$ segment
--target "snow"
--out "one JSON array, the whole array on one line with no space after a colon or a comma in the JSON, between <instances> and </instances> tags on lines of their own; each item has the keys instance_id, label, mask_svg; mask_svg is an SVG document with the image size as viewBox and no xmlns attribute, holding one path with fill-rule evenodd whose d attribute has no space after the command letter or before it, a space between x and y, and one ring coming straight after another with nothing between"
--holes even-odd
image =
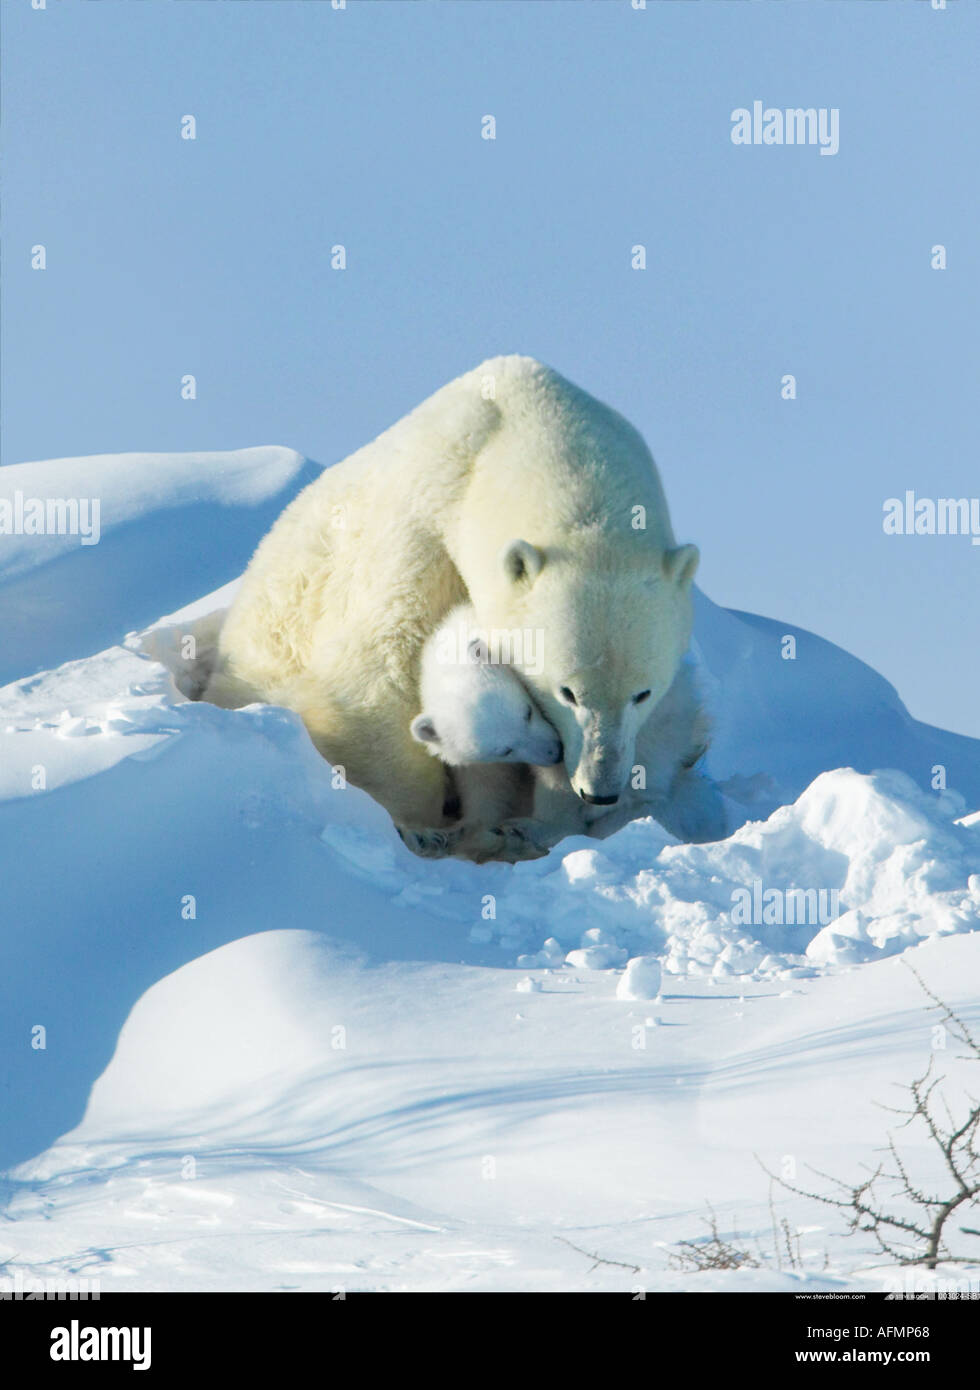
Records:
<instances>
[{"instance_id":1,"label":"snow","mask_svg":"<svg viewBox=\"0 0 980 1390\"><path fill-rule=\"evenodd\" d=\"M96 500L100 519L98 544L84 546L77 535L0 534L0 580L5 600L0 612L0 682L21 678L73 658L90 655L115 642L130 628L148 625L167 610L181 607L244 569L253 548L291 498L321 471L294 451L279 447L260 447L222 453L132 453L9 465L3 468L0 498Z\"/></svg>"},{"instance_id":2,"label":"snow","mask_svg":"<svg viewBox=\"0 0 980 1390\"><path fill-rule=\"evenodd\" d=\"M0 1275L97 1277L103 1289L381 1289L864 1288L889 1279L867 1238L846 1239L829 1210L777 1190L775 1208L804 1230L802 1270L776 1255L766 1163L852 1176L884 1139L883 1103L922 1069L934 1016L908 964L969 1021L980 1018L971 983L980 967L980 743L912 721L891 686L857 659L792 626L723 609L698 595L695 655L717 724L711 762L739 829L718 845L682 846L649 819L604 840L568 839L544 859L514 866L416 859L402 846L386 814L357 788L336 789L294 714L268 706L226 712L196 701L185 637L208 649L253 546L316 467L285 448L205 455L125 455L20 465L0 472L0 495L101 497L101 541L84 548L76 537L0 537L0 659L11 682L0 690L0 858L4 911L0 1020L4 1097L0 1160L7 1173ZM760 1267L692 1274L672 1266L673 1243L701 1237L709 1201L723 1233L754 1251ZM962 1094L966 1063L943 1055L950 1097ZM797 659L783 660L783 636L796 635ZM940 766L949 790L932 789Z\"/></svg>"},{"instance_id":3,"label":"snow","mask_svg":"<svg viewBox=\"0 0 980 1390\"><path fill-rule=\"evenodd\" d=\"M624 971L618 982L616 994L618 999L630 1001L655 1000L660 995L663 973L659 959L652 955L634 956L628 960Z\"/></svg>"}]
</instances>

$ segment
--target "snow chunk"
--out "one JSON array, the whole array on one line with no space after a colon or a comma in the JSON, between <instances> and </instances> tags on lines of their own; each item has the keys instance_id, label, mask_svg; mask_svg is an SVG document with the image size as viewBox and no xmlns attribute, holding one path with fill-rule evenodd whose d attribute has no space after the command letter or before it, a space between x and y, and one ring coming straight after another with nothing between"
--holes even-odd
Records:
<instances>
[{"instance_id":1,"label":"snow chunk","mask_svg":"<svg viewBox=\"0 0 980 1390\"><path fill-rule=\"evenodd\" d=\"M662 968L659 959L652 955L635 956L627 962L626 969L617 986L617 998L623 1000L652 1000L657 998L660 993L662 980Z\"/></svg>"},{"instance_id":2,"label":"snow chunk","mask_svg":"<svg viewBox=\"0 0 980 1390\"><path fill-rule=\"evenodd\" d=\"M566 956L565 960L567 964L577 969L596 970L605 970L613 968L621 963L626 953L618 949L602 946L593 946L582 949L571 950Z\"/></svg>"}]
</instances>

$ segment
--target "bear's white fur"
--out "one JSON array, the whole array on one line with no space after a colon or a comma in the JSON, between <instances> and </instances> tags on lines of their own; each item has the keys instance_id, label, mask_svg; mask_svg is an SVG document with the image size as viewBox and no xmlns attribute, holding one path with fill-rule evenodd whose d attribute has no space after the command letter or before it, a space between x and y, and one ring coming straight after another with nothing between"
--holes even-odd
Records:
<instances>
[{"instance_id":1,"label":"bear's white fur","mask_svg":"<svg viewBox=\"0 0 980 1390\"><path fill-rule=\"evenodd\" d=\"M447 766L447 798L464 825L472 826L475 811L490 833L485 848L492 852L499 844L498 824L533 814L533 782L528 765L552 766L561 762L562 746L554 729L546 722L513 667L495 658L488 635L480 632L473 606L461 605L453 609L422 649L420 688L422 711L411 723L411 734ZM431 829L422 832L399 826L403 840L418 854L429 855L450 853L460 835ZM477 850L471 834L470 850Z\"/></svg>"},{"instance_id":2,"label":"bear's white fur","mask_svg":"<svg viewBox=\"0 0 980 1390\"><path fill-rule=\"evenodd\" d=\"M682 841L719 840L728 833L724 802L717 786L696 767L706 748L710 726L701 705L690 666L683 662L670 689L640 731L636 746L636 761L629 785L614 805L590 805L573 793L564 764L517 767L510 765L471 765L454 771L464 824L457 828L399 833L415 854L430 856L459 853L459 844L465 837L470 858L491 858L503 853L511 859L540 857L567 835L582 834L604 839L636 818L652 816ZM482 837L475 831L474 820L487 828Z\"/></svg>"},{"instance_id":3,"label":"bear's white fur","mask_svg":"<svg viewBox=\"0 0 980 1390\"><path fill-rule=\"evenodd\" d=\"M422 712L410 724L412 735L444 763L456 767L480 763L556 764L562 759L561 743L555 731L545 720L512 667L494 658L487 637L479 632L475 610L469 604L454 608L422 649L420 689Z\"/></svg>"},{"instance_id":4,"label":"bear's white fur","mask_svg":"<svg viewBox=\"0 0 980 1390\"><path fill-rule=\"evenodd\" d=\"M669 691L639 732L635 767L643 769L642 786L634 786L635 775L615 806L593 806L573 793L562 760L561 744L510 665L494 658L489 634L479 631L475 609L469 604L455 607L423 647L420 684L423 712L412 721L412 734L447 765L464 825L472 825L475 812L494 835L506 821L509 835L524 834L530 856L536 848L542 853L568 834L583 833L603 839L639 815L653 815L679 838L721 838L725 832L723 802L713 785L693 769L707 745L708 725L695 689L691 667L683 662ZM401 836L416 853L427 855L454 852L458 831L414 832L404 829ZM531 770L513 764L532 764L533 781L527 775Z\"/></svg>"},{"instance_id":5,"label":"bear's white fur","mask_svg":"<svg viewBox=\"0 0 980 1390\"><path fill-rule=\"evenodd\" d=\"M545 851L566 835L580 832L603 839L634 819L653 815L671 834L684 841L721 840L728 832L724 801L718 788L697 766L709 743L709 722L701 704L691 665L682 663L668 691L637 735L634 766L626 788L614 805L590 805L574 794L563 766L534 768L535 786L531 819L518 821L508 828L512 837L523 832L531 844Z\"/></svg>"},{"instance_id":6,"label":"bear's white fur","mask_svg":"<svg viewBox=\"0 0 980 1390\"><path fill-rule=\"evenodd\" d=\"M624 418L530 357L497 357L445 386L374 441L322 475L287 508L254 555L220 637L220 662L205 697L225 706L262 698L299 712L318 750L385 806L399 825L420 828L446 826L444 771L409 731L419 707L420 660L424 643L454 604L471 601L482 629L507 634L516 643L513 662L562 744L571 792L592 805L612 805L628 787L636 759L636 735L672 688L692 629L691 583L699 558L695 546L676 546L657 470L642 438ZM486 819L475 809L474 827L485 839ZM466 833L457 836L456 853L468 854Z\"/></svg>"}]
</instances>

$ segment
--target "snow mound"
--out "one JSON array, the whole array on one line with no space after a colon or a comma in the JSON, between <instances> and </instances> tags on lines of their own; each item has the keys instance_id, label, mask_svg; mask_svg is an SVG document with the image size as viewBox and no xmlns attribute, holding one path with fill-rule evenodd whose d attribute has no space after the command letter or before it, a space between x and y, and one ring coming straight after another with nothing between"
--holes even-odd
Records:
<instances>
[{"instance_id":1,"label":"snow mound","mask_svg":"<svg viewBox=\"0 0 980 1390\"><path fill-rule=\"evenodd\" d=\"M636 956L629 960L617 987L617 998L629 1001L639 1001L654 1000L659 996L662 984L662 971L660 963L656 956Z\"/></svg>"},{"instance_id":2,"label":"snow mound","mask_svg":"<svg viewBox=\"0 0 980 1390\"><path fill-rule=\"evenodd\" d=\"M5 533L0 531L0 578L4 599L0 609L0 684L67 661L97 653L135 627L141 627L235 577L245 566L256 545L288 502L322 470L289 448L270 446L229 451L100 455L8 465L0 470L0 514L7 503L10 514ZM69 519L64 533L32 534L32 504L66 503L53 517ZM76 514L96 539L91 544L69 526Z\"/></svg>"},{"instance_id":3,"label":"snow mound","mask_svg":"<svg viewBox=\"0 0 980 1390\"><path fill-rule=\"evenodd\" d=\"M693 655L714 724L707 763L711 775L722 783L735 817L759 819L798 797L821 772L847 766L867 774L879 768L896 768L928 787L941 771L945 785L961 794L970 810L980 807L980 740L938 729L911 718L892 685L865 663L823 639L794 625L719 607L696 589Z\"/></svg>"},{"instance_id":4,"label":"snow mound","mask_svg":"<svg viewBox=\"0 0 980 1390\"><path fill-rule=\"evenodd\" d=\"M0 861L5 921L0 993L0 1165L12 1172L0 1258L10 1268L98 1272L114 1287L619 1287L628 1275L614 1265L591 1273L577 1246L650 1270L664 1241L692 1237L706 1197L765 1238L772 1218L754 1154L806 1153L830 1172L881 1140L872 1103L920 1061L924 996L894 956L913 948L931 984L971 1012L980 928L980 744L913 721L888 683L848 653L788 625L725 610L698 594L694 658L717 724L709 762L741 827L719 844L679 845L653 820L636 821L606 841L570 838L541 860L515 865L419 860L405 849L384 810L355 787L336 788L296 715L265 705L227 712L194 700L239 574L256 542L315 468L287 449L204 455L130 455L0 470L0 496L102 497L101 541L81 548L76 537L4 536L0 574L0 658L13 682L0 689ZM792 1279L771 1268L720 1278L772 1287ZM644 1276L649 1286L683 1287L683 1275ZM816 1242L813 1280L833 1283ZM839 1119L815 1139L813 1109ZM784 635L796 635L798 661L781 658Z\"/></svg>"},{"instance_id":5,"label":"snow mound","mask_svg":"<svg viewBox=\"0 0 980 1390\"><path fill-rule=\"evenodd\" d=\"M578 969L610 969L637 955L660 954L669 974L801 978L819 966L847 965L892 955L927 938L980 929L980 827L956 823L963 804L949 793L924 793L904 774L890 770L865 775L843 768L820 775L792 806L781 808L764 822L749 822L723 843L679 846L652 820L636 822L597 847L590 841L567 841L543 861L516 867L497 904L496 927L483 937L523 947L518 965L553 966L555 941L564 949L566 963Z\"/></svg>"}]
</instances>

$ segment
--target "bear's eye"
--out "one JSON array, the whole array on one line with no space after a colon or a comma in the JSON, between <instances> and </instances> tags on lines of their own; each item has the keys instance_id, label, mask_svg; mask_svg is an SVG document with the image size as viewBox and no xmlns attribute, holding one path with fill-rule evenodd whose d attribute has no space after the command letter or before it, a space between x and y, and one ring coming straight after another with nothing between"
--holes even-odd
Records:
<instances>
[{"instance_id":1,"label":"bear's eye","mask_svg":"<svg viewBox=\"0 0 980 1390\"><path fill-rule=\"evenodd\" d=\"M507 748L500 753L500 758L505 758L509 756L513 753L513 748Z\"/></svg>"},{"instance_id":2,"label":"bear's eye","mask_svg":"<svg viewBox=\"0 0 980 1390\"><path fill-rule=\"evenodd\" d=\"M532 712L532 707L528 705L525 717L525 722L529 724L532 720L533 710Z\"/></svg>"},{"instance_id":3,"label":"bear's eye","mask_svg":"<svg viewBox=\"0 0 980 1390\"><path fill-rule=\"evenodd\" d=\"M634 698L633 702L636 704L642 703L650 697L651 691L648 689L637 694Z\"/></svg>"},{"instance_id":4,"label":"bear's eye","mask_svg":"<svg viewBox=\"0 0 980 1390\"><path fill-rule=\"evenodd\" d=\"M561 687L559 693L562 698L571 705L576 705L576 699L572 691L567 687Z\"/></svg>"}]
</instances>

